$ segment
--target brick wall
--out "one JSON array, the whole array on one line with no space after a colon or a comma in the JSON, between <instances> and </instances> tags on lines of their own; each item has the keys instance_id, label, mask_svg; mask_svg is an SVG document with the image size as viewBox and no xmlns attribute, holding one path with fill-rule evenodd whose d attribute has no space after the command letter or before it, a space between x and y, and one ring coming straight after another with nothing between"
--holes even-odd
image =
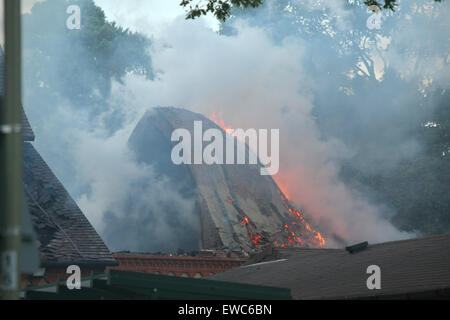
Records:
<instances>
[{"instance_id":1,"label":"brick wall","mask_svg":"<svg viewBox=\"0 0 450 320\"><path fill-rule=\"evenodd\" d=\"M130 271L183 277L200 278L219 273L239 266L247 260L240 258L212 257L193 257L171 256L160 256L140 254L127 254L113 254L113 256L120 265L116 267L107 267L107 269Z\"/></svg>"}]
</instances>

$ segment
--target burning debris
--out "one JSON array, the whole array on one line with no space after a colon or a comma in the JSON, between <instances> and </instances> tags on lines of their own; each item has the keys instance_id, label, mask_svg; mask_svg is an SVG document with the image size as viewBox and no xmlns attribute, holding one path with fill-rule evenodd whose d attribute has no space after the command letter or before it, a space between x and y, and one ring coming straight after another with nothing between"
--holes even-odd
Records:
<instances>
[{"instance_id":1,"label":"burning debris","mask_svg":"<svg viewBox=\"0 0 450 320\"><path fill-rule=\"evenodd\" d=\"M288 199L281 190L279 186L277 191L285 206L286 210L290 213L291 217L287 219L283 227L283 230L273 235L268 239L259 233L254 223L251 222L248 217L244 215L240 221L246 226L248 235L255 247L270 242L276 247L311 247L323 247L325 244L325 240L321 234L317 231L312 229L306 221L300 211L291 205ZM233 128L230 126L226 126L221 113L213 113L210 118L213 122L224 130L228 134L233 135ZM237 211L241 211L234 203L232 199L228 199L228 202L234 205Z\"/></svg>"},{"instance_id":2,"label":"burning debris","mask_svg":"<svg viewBox=\"0 0 450 320\"><path fill-rule=\"evenodd\" d=\"M238 213L238 218L239 220L246 228L248 236L252 243L252 247L257 247L261 245L265 244L269 242L269 240L261 234L258 231L256 226L244 212L237 206L234 203L230 198L229 200L226 200L231 204L232 204Z\"/></svg>"},{"instance_id":3,"label":"burning debris","mask_svg":"<svg viewBox=\"0 0 450 320\"><path fill-rule=\"evenodd\" d=\"M209 249L226 248L247 253L253 252L268 244L283 247L321 247L326 244L322 235L307 223L302 213L292 205L271 176L260 175L261 164L235 165L206 164L188 165L176 165L172 164L170 151L173 144L170 137L174 129L183 128L192 132L195 121L202 121L205 129L214 128L227 129L224 123L220 121L220 115L215 116L216 123L201 115L183 109L171 108L156 108L145 114L129 139L129 146L135 153L138 161L151 165L162 176L171 180L174 189L194 199L196 204L193 214L197 217L200 235L192 235L199 239L199 249Z\"/></svg>"},{"instance_id":4,"label":"burning debris","mask_svg":"<svg viewBox=\"0 0 450 320\"><path fill-rule=\"evenodd\" d=\"M319 232L311 228L304 218L300 211L289 204L287 198L279 190L280 197L285 201L286 209L291 215L286 220L281 231L271 235L264 235L258 231L256 226L242 210L237 207L231 199L227 201L232 204L239 213L238 217L240 221L246 228L248 236L251 241L254 248L269 243L276 247L323 247L325 244L325 240Z\"/></svg>"}]
</instances>

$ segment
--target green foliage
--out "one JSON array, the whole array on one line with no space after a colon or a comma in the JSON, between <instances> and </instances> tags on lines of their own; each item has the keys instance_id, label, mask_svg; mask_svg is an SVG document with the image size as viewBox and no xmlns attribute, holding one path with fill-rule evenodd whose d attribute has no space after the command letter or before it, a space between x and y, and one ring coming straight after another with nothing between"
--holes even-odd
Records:
<instances>
[{"instance_id":1,"label":"green foliage","mask_svg":"<svg viewBox=\"0 0 450 320\"><path fill-rule=\"evenodd\" d=\"M365 5L370 6L374 5L380 8L387 9L394 11L396 10L394 10L397 5L397 1L395 0L384 0L384 5L383 5L379 2L375 0L366 0L364 3ZM441 0L435 0L433 1L440 2L441 2Z\"/></svg>"},{"instance_id":2,"label":"green foliage","mask_svg":"<svg viewBox=\"0 0 450 320\"><path fill-rule=\"evenodd\" d=\"M383 7L378 1L374 0L368 0L363 3L368 6L372 6L374 5L380 8L389 9L393 11L394 11L395 6L397 6L396 0L385 0Z\"/></svg>"},{"instance_id":3,"label":"green foliage","mask_svg":"<svg viewBox=\"0 0 450 320\"><path fill-rule=\"evenodd\" d=\"M189 6L189 8L187 12L186 19L195 19L201 16L206 14L211 13L219 20L224 22L228 18L231 16L231 11L232 7L243 8L256 8L263 4L263 0L209 0L205 5L201 6L197 4L193 6L192 3L195 0L182 0L180 5L185 8ZM393 11L397 5L397 0L384 0L384 6L379 2L375 0L368 0L363 3L369 6L375 5L381 9L388 9ZM437 2L441 2L441 0L433 0Z\"/></svg>"},{"instance_id":4,"label":"green foliage","mask_svg":"<svg viewBox=\"0 0 450 320\"><path fill-rule=\"evenodd\" d=\"M288 36L308 41L303 58L308 59L304 66L314 77L311 81L320 81L320 85L316 88L313 114L325 138L339 138L356 153L345 162L340 177L357 191L371 198L376 195L375 203L381 207L385 205L392 210L383 211L393 213L392 221L396 227L406 231L416 231L423 234L450 233L450 195L448 184L450 180L450 94L441 88L427 87L426 95L418 90L422 79L421 63L428 61L434 64L434 57L439 56L445 60L447 56L446 46L433 43L440 37L427 37L426 32L414 35L418 43L395 44L406 61L419 61L411 71L419 77L405 80L388 60L383 61L385 67L382 79L376 79L373 56L384 58L384 52L377 44L378 37L386 39L395 37L408 13L415 30L428 24L440 24L441 20L436 21L421 13L411 14L405 2L399 3L402 9L395 14L395 18L384 20L382 29L372 30L366 27L367 11L365 6L374 4L357 2L347 7L349 13L345 19L352 27L351 32L343 32L334 26L333 17L327 11L309 9L308 2L302 5L292 6L291 10L284 10L291 1L279 0L269 7L267 1L257 10L232 10L232 16L222 26L221 32L231 36L234 31L233 21L244 18L248 25L267 28L275 41L282 43ZM344 76L352 69L352 77ZM403 149L405 141L409 144Z\"/></svg>"},{"instance_id":5,"label":"green foliage","mask_svg":"<svg viewBox=\"0 0 450 320\"><path fill-rule=\"evenodd\" d=\"M450 166L450 93L446 89L441 92L434 92L428 99L437 102L432 116L424 121L418 133L419 139L422 144L426 146L426 153L431 157L445 160L448 165ZM450 168L448 170L450 173Z\"/></svg>"},{"instance_id":6,"label":"green foliage","mask_svg":"<svg viewBox=\"0 0 450 320\"><path fill-rule=\"evenodd\" d=\"M92 0L70 1L49 0L36 3L32 9L32 13L24 15L24 55L25 85L29 94L46 91L48 96L59 94L73 102L82 105L87 105L96 100L107 98L110 92L113 78L120 82L127 73L133 73L143 75L149 78L153 77L150 54L146 51L150 45L150 40L143 36L118 26L113 22L108 22L102 9L96 6ZM81 7L81 30L69 30L65 24L69 16L66 11L69 4L75 4Z\"/></svg>"},{"instance_id":7,"label":"green foliage","mask_svg":"<svg viewBox=\"0 0 450 320\"><path fill-rule=\"evenodd\" d=\"M413 158L403 161L394 167L381 173L373 174L356 169L350 163L343 168L341 175L349 184L353 184L355 188L368 187L375 193L377 202L387 204L397 212L391 220L399 229L412 232L417 232L424 235L450 233L450 194L448 184L450 180L450 92L442 92L431 98L438 103L432 118L423 119L422 123L417 123L415 131L411 132L425 148Z\"/></svg>"},{"instance_id":8,"label":"green foliage","mask_svg":"<svg viewBox=\"0 0 450 320\"><path fill-rule=\"evenodd\" d=\"M218 20L225 21L230 15L231 9L232 7L245 8L256 8L260 6L263 2L263 0L209 0L207 4L203 6L196 5L192 6L193 0L184 0L179 4L184 7L190 6L187 14L186 19L194 19L199 17L208 13L212 13Z\"/></svg>"}]
</instances>

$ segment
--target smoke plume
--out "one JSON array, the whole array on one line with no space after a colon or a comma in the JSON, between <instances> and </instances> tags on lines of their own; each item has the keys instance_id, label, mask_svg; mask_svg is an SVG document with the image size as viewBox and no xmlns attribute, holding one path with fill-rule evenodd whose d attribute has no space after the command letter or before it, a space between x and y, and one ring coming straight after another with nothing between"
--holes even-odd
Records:
<instances>
[{"instance_id":1,"label":"smoke plume","mask_svg":"<svg viewBox=\"0 0 450 320\"><path fill-rule=\"evenodd\" d=\"M448 29L448 3L443 3L429 15L416 13L425 1L417 1L416 7L402 3L402 12L397 16L385 16L385 27L394 30L363 46L375 65L376 78L364 79L364 67L357 73L342 69L343 64L361 66L361 61L348 62L355 57L330 47L335 38L355 30L366 32L365 20L369 15L364 6L345 6L343 2L291 1L289 10L276 11L276 2L268 0L266 6L231 19L220 34L211 29L211 20L186 21L176 4L163 6L168 13L161 23L147 20L143 12L152 12L154 1L96 1L108 17L123 26L144 34L153 40L150 49L155 76L153 80L129 73L122 82L113 82L107 105L98 107L95 114L69 102L63 97L40 97L40 111L33 106L35 95L27 95L25 106L37 135L37 147L72 194L112 250L169 251L188 241L161 213L164 207L178 213L177 222L195 231L195 218L190 214L194 203L178 194L168 192L167 182L149 167L137 163L125 145L129 135L144 112L155 106L173 106L185 108L209 116L214 112L221 112L226 124L236 128L280 129L280 173L275 178L290 199L303 209L308 217L326 236L330 247L360 241L378 242L407 238L415 235L397 230L389 220L395 213L392 208L375 200L369 190L354 188L341 178L341 169L347 162L363 170L379 172L395 165L403 159L414 157L421 149L420 143L410 136L411 125L433 111L420 109L414 105L416 97L424 94L436 86L448 87L448 57L442 58L442 52L448 52L447 36L440 31ZM326 13L330 19L320 26L330 34L326 40L311 35L301 28L301 24L287 23L280 14L295 12L296 5L307 9L306 14ZM72 61L82 73L85 68L84 60ZM152 215L144 218L140 213L144 207L151 208ZM57 77L59 65L51 65L56 70L47 70L49 75ZM361 77L358 87L347 85L355 77ZM28 66L24 72L33 73L33 66ZM429 53L422 59L420 54L424 49ZM64 52L61 48L55 47L55 52ZM403 59L406 51L411 59ZM187 247L195 247L192 240ZM415 18L423 22L416 25Z\"/></svg>"}]
</instances>

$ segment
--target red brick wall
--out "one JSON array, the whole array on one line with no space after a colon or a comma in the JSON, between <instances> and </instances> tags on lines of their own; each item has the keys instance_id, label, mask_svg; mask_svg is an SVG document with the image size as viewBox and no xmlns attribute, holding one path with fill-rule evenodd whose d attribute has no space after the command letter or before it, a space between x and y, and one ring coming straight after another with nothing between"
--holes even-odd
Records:
<instances>
[{"instance_id":1,"label":"red brick wall","mask_svg":"<svg viewBox=\"0 0 450 320\"><path fill-rule=\"evenodd\" d=\"M81 267L82 278L88 277L93 273L102 273L106 272L110 269L166 275L195 278L204 277L231 269L237 267L247 260L240 258L210 257L191 257L169 256L158 256L138 254L112 254L120 266L103 268ZM55 283L58 279L64 281L68 278L69 274L66 273L67 267L53 267L45 269L43 276L22 276L22 288L28 285L33 286L37 286Z\"/></svg>"},{"instance_id":2,"label":"red brick wall","mask_svg":"<svg viewBox=\"0 0 450 320\"><path fill-rule=\"evenodd\" d=\"M116 267L107 267L107 269L121 270L150 273L155 274L170 275L182 277L204 277L224 271L238 266L245 262L245 259L237 258L209 257L191 257L169 256L158 256L138 254L113 254L113 256L120 265Z\"/></svg>"}]
</instances>

